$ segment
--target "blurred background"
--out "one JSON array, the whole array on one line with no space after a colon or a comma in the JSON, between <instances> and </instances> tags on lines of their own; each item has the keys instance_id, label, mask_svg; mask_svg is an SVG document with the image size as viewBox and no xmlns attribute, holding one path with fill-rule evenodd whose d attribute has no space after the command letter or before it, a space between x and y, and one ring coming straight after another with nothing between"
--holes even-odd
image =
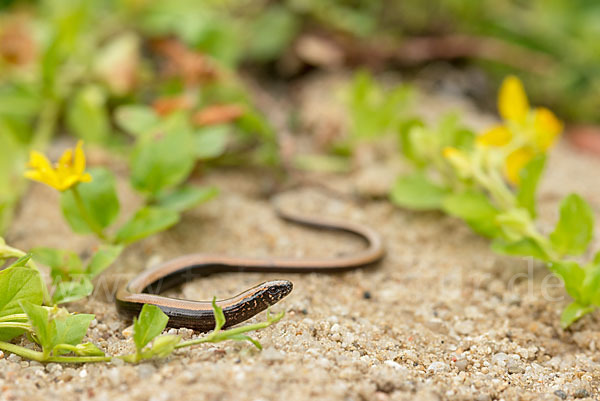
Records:
<instances>
[{"instance_id":1,"label":"blurred background","mask_svg":"<svg viewBox=\"0 0 600 401\"><path fill-rule=\"evenodd\" d=\"M523 81L533 104L551 107L571 128L584 126L593 131L600 118L600 3L594 0L350 0L215 1L179 0L42 0L36 1L0 0L0 216L0 226L5 226L24 186L21 174L29 149L45 149L55 135L68 135L126 154L126 144L148 126L175 111L189 112L191 129L195 130L199 161L235 165L250 163L276 165L281 162L281 147L269 112L260 102L260 92L255 87L277 88L281 96L296 88L295 83L316 71L361 71L356 76L349 75L350 98L348 111L365 110L367 93L379 90L370 75L393 71L401 76L403 82L426 81L430 88L453 92L473 100L484 111L495 111L495 93L503 76L516 73ZM412 96L409 84L388 95L383 121L365 119L356 123L366 130L387 129ZM347 141L331 147L338 156L349 153ZM294 115L285 117L292 128Z\"/></svg>"}]
</instances>

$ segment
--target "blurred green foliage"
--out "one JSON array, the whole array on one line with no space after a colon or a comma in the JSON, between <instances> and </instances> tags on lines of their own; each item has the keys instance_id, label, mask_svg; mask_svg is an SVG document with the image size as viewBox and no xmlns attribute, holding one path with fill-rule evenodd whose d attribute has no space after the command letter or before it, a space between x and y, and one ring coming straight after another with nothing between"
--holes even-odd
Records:
<instances>
[{"instance_id":1,"label":"blurred green foliage","mask_svg":"<svg viewBox=\"0 0 600 401\"><path fill-rule=\"evenodd\" d=\"M165 129L164 136L185 135L191 143L185 150L196 149L176 161L186 167L178 176L187 177L196 160L206 161L225 157L229 163L277 163L275 132L253 105L244 85L236 75L235 68L243 57L262 59L276 56L295 34L295 22L281 9L273 8L246 24L264 24L288 31L288 35L258 34L258 40L251 41L226 2L214 1L201 3L185 0L163 1L114 0L99 2L80 0L3 2L0 7L0 232L4 229L24 187L22 176L27 153L32 149L42 150L56 133L67 133L91 143L121 148L134 140L136 156L148 151L141 144L139 125L146 119L148 133L155 134L157 129ZM223 109L209 109L214 105L229 105L240 112L224 114ZM171 125L170 113L185 114L178 126ZM179 177L165 177L166 183L155 182L157 191ZM163 138L167 142L181 143L180 139ZM128 107L133 114L122 111Z\"/></svg>"},{"instance_id":2,"label":"blurred green foliage","mask_svg":"<svg viewBox=\"0 0 600 401\"><path fill-rule=\"evenodd\" d=\"M54 134L62 131L101 145L122 146L133 141L122 133L138 137L130 125L161 124L172 110L158 110L157 101L184 99L177 112L186 113L197 160L227 163L277 163L278 156L275 132L257 109L236 71L243 65L266 67L293 59L295 40L307 33L329 38L348 56L348 62L376 65L387 51L394 55L383 59L391 64L405 57L402 50L415 38L446 38L461 35L473 43L454 52L442 45L441 53L417 46L423 57L417 65L447 58L477 62L497 80L510 73L517 73L526 83L533 101L551 107L566 120L598 122L600 103L600 45L596 39L600 31L600 3L589 0L429 0L424 2L416 0L203 0L108 0L104 1L66 0L11 0L0 2L0 228L4 227L23 188L22 169L28 149L43 149ZM193 124L194 113L212 105L237 104L245 110L239 117L198 127ZM362 134L385 125L390 120L376 121L378 113L368 113L370 99L357 97L349 103ZM406 94L398 93L398 103Z\"/></svg>"},{"instance_id":3,"label":"blurred green foliage","mask_svg":"<svg viewBox=\"0 0 600 401\"><path fill-rule=\"evenodd\" d=\"M444 20L449 29L469 34L494 37L548 55L552 61L543 75L533 71L519 71L531 93L532 99L550 105L562 115L571 120L590 121L599 122L600 118L597 112L600 108L600 45L598 39L600 32L600 2L585 0L568 0L498 1L490 0L478 1L438 0L440 8L448 11ZM499 78L513 71L506 66L486 63L486 67Z\"/></svg>"}]
</instances>

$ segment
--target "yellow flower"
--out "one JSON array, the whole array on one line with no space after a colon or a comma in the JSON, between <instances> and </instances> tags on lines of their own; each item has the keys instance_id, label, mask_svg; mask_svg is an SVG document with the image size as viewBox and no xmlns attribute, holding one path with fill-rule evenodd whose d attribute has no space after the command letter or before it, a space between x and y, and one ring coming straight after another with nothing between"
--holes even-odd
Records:
<instances>
[{"instance_id":1,"label":"yellow flower","mask_svg":"<svg viewBox=\"0 0 600 401\"><path fill-rule=\"evenodd\" d=\"M502 125L498 125L490 129L477 137L477 142L479 145L499 147L503 146L509 143L512 138L512 134L508 128Z\"/></svg>"},{"instance_id":2,"label":"yellow flower","mask_svg":"<svg viewBox=\"0 0 600 401\"><path fill-rule=\"evenodd\" d=\"M523 168L535 155L532 150L528 148L523 147L514 151L508 155L505 161L505 174L508 180L514 184L519 186L520 180L520 173Z\"/></svg>"},{"instance_id":3,"label":"yellow flower","mask_svg":"<svg viewBox=\"0 0 600 401\"><path fill-rule=\"evenodd\" d=\"M503 82L498 95L498 110L505 123L492 128L477 137L476 143L483 146L504 148L509 153L504 162L505 175L511 183L518 185L520 171L535 155L546 152L556 141L564 126L549 109L541 108L531 109L521 81L516 76L509 76Z\"/></svg>"},{"instance_id":4,"label":"yellow flower","mask_svg":"<svg viewBox=\"0 0 600 401\"><path fill-rule=\"evenodd\" d=\"M498 98L498 110L503 119L516 122L521 124L525 122L530 109L528 99L521 82L516 76L509 76L503 81Z\"/></svg>"},{"instance_id":5,"label":"yellow flower","mask_svg":"<svg viewBox=\"0 0 600 401\"><path fill-rule=\"evenodd\" d=\"M79 140L75 149L67 149L60 158L57 164L53 167L48 159L42 153L35 151L30 152L30 159L27 166L32 168L24 173L25 177L48 185L60 191L65 191L80 182L88 182L92 180L91 174L85 172L86 163L85 156L82 148L83 142Z\"/></svg>"}]
</instances>

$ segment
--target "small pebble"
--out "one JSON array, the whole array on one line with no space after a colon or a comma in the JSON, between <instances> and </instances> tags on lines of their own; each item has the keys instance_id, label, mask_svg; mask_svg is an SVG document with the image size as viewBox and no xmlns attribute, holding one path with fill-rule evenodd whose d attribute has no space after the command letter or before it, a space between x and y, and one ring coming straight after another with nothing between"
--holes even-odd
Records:
<instances>
[{"instance_id":1,"label":"small pebble","mask_svg":"<svg viewBox=\"0 0 600 401\"><path fill-rule=\"evenodd\" d=\"M15 354L10 354L7 358L8 361L16 363L20 363L22 359L21 357Z\"/></svg>"},{"instance_id":2,"label":"small pebble","mask_svg":"<svg viewBox=\"0 0 600 401\"><path fill-rule=\"evenodd\" d=\"M582 388L577 390L573 393L573 397L576 398L585 398L590 397L590 393L585 389Z\"/></svg>"},{"instance_id":3,"label":"small pebble","mask_svg":"<svg viewBox=\"0 0 600 401\"><path fill-rule=\"evenodd\" d=\"M46 366L46 371L48 371L50 373L57 373L61 372L63 368L62 367L60 364L56 363L48 363Z\"/></svg>"},{"instance_id":4,"label":"small pebble","mask_svg":"<svg viewBox=\"0 0 600 401\"><path fill-rule=\"evenodd\" d=\"M507 365L507 371L511 374L516 374L523 373L524 369L518 361L512 358L509 358L506 365Z\"/></svg>"},{"instance_id":5,"label":"small pebble","mask_svg":"<svg viewBox=\"0 0 600 401\"><path fill-rule=\"evenodd\" d=\"M384 364L391 367L395 369L402 369L402 365L401 365L396 362L392 360L388 360L384 361Z\"/></svg>"},{"instance_id":6,"label":"small pebble","mask_svg":"<svg viewBox=\"0 0 600 401\"><path fill-rule=\"evenodd\" d=\"M126 338L130 338L133 334L133 325L129 326L122 331L122 335Z\"/></svg>"},{"instance_id":7,"label":"small pebble","mask_svg":"<svg viewBox=\"0 0 600 401\"><path fill-rule=\"evenodd\" d=\"M508 356L506 353L501 352L496 354L492 357L492 364L497 365L503 367L505 367L507 362Z\"/></svg>"},{"instance_id":8,"label":"small pebble","mask_svg":"<svg viewBox=\"0 0 600 401\"><path fill-rule=\"evenodd\" d=\"M108 326L111 331L119 331L117 330L121 327L121 323L118 321L113 321L108 323Z\"/></svg>"},{"instance_id":9,"label":"small pebble","mask_svg":"<svg viewBox=\"0 0 600 401\"><path fill-rule=\"evenodd\" d=\"M447 371L449 368L447 364L443 362L439 361L437 362L431 363L427 369L428 372L432 372L435 373Z\"/></svg>"},{"instance_id":10,"label":"small pebble","mask_svg":"<svg viewBox=\"0 0 600 401\"><path fill-rule=\"evenodd\" d=\"M456 368L460 371L466 371L468 366L468 361L465 359L460 359L455 362L455 364Z\"/></svg>"},{"instance_id":11,"label":"small pebble","mask_svg":"<svg viewBox=\"0 0 600 401\"><path fill-rule=\"evenodd\" d=\"M474 329L474 325L472 321L468 320L464 321L461 321L455 324L454 327L455 330L458 334L467 335L472 333Z\"/></svg>"},{"instance_id":12,"label":"small pebble","mask_svg":"<svg viewBox=\"0 0 600 401\"><path fill-rule=\"evenodd\" d=\"M563 400L565 400L567 398L567 394L563 391L561 390L557 390L553 392L555 393L554 394Z\"/></svg>"}]
</instances>

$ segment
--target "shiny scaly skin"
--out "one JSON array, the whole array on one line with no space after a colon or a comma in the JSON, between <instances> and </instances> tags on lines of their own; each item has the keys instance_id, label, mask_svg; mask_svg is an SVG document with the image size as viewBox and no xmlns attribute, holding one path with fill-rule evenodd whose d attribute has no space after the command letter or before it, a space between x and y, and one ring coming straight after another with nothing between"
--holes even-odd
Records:
<instances>
[{"instance_id":1,"label":"shiny scaly skin","mask_svg":"<svg viewBox=\"0 0 600 401\"><path fill-rule=\"evenodd\" d=\"M299 216L277 210L278 216L286 221L310 227L345 232L359 236L367 242L368 247L357 254L335 258L313 259L264 259L242 258L220 255L192 254L173 259L140 274L119 290L116 296L117 307L120 313L130 318L137 316L144 304L152 304L158 306L169 317L168 326L177 328L184 327L200 331L208 331L214 329L215 323L211 301L193 301L160 296L159 293L184 282L193 276L200 277L223 272L270 272L296 273L319 272L340 272L370 265L380 260L384 254L382 241L378 233L369 227L358 224L330 219ZM231 298L217 301L217 305L222 308L226 319L225 327L241 323L278 302L290 293L293 287L292 282L285 280L276 280L262 283Z\"/></svg>"}]
</instances>

